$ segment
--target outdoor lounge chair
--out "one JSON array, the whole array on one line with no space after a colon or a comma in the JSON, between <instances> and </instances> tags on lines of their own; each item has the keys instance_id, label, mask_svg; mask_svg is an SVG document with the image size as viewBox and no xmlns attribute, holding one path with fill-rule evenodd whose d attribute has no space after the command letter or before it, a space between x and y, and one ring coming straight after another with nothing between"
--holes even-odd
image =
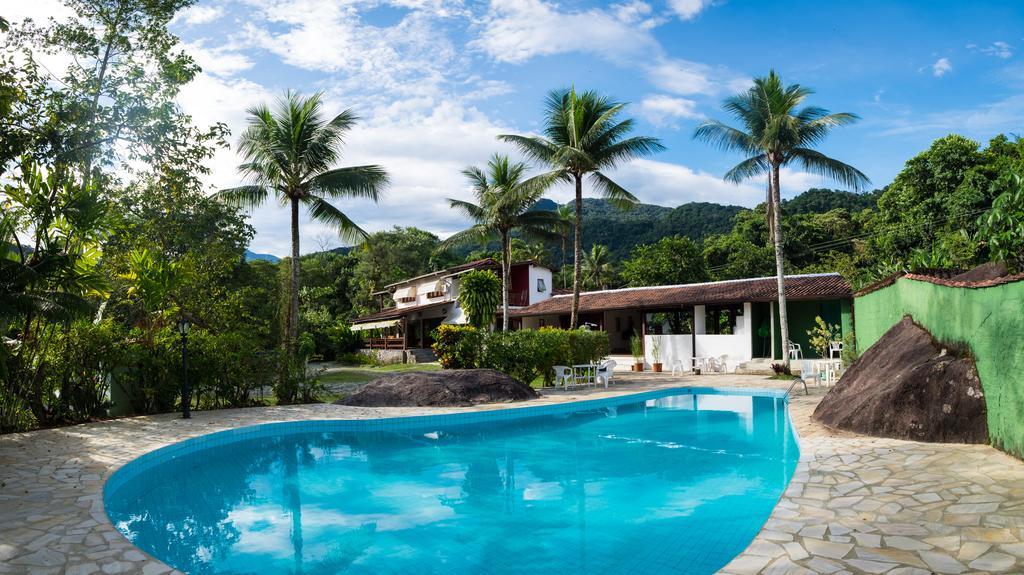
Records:
<instances>
[{"instance_id":1,"label":"outdoor lounge chair","mask_svg":"<svg viewBox=\"0 0 1024 575\"><path fill-rule=\"evenodd\" d=\"M789 340L788 345L788 352L790 360L802 360L802 350L800 345Z\"/></svg>"},{"instance_id":2,"label":"outdoor lounge chair","mask_svg":"<svg viewBox=\"0 0 1024 575\"><path fill-rule=\"evenodd\" d=\"M612 383L614 369L617 364L614 360L605 360L597 370L596 375L596 379L598 383L603 383L605 388L608 388L609 384Z\"/></svg>"},{"instance_id":3,"label":"outdoor lounge chair","mask_svg":"<svg viewBox=\"0 0 1024 575\"><path fill-rule=\"evenodd\" d=\"M842 357L843 342L839 341L832 341L829 345L829 359L837 359Z\"/></svg>"},{"instance_id":4,"label":"outdoor lounge chair","mask_svg":"<svg viewBox=\"0 0 1024 575\"><path fill-rule=\"evenodd\" d=\"M819 372L815 367L815 362L810 360L800 360L800 377L806 382L810 377L819 387L821 384L821 380Z\"/></svg>"},{"instance_id":5,"label":"outdoor lounge chair","mask_svg":"<svg viewBox=\"0 0 1024 575\"><path fill-rule=\"evenodd\" d=\"M555 375L554 384L556 388L560 385L564 388L567 389L569 385L576 385L575 377L572 369L565 366L557 365L553 367Z\"/></svg>"}]
</instances>

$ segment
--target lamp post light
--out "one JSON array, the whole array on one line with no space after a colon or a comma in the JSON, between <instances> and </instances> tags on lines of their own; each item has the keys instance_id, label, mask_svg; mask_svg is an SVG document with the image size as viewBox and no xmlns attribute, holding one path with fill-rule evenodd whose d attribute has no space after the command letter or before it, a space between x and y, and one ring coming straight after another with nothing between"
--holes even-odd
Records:
<instances>
[{"instance_id":1,"label":"lamp post light","mask_svg":"<svg viewBox=\"0 0 1024 575\"><path fill-rule=\"evenodd\" d=\"M191 392L189 384L187 366L187 336L191 326L190 322L186 318L181 318L176 326L181 337L182 363L182 375L183 379L182 394L182 418L187 419L191 418L190 409L190 398Z\"/></svg>"}]
</instances>

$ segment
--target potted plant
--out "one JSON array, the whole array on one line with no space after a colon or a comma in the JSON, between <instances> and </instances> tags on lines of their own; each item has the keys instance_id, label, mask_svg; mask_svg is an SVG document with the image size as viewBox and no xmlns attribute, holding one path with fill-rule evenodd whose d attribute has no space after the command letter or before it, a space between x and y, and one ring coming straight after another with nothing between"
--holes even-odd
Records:
<instances>
[{"instance_id":1,"label":"potted plant","mask_svg":"<svg viewBox=\"0 0 1024 575\"><path fill-rule=\"evenodd\" d=\"M641 373L644 369L644 359L643 340L639 334L634 333L630 340L630 345L631 351L634 361L633 370Z\"/></svg>"},{"instance_id":2,"label":"potted plant","mask_svg":"<svg viewBox=\"0 0 1024 575\"><path fill-rule=\"evenodd\" d=\"M662 372L661 353L660 346L661 348L661 342L659 337L652 337L652 346L651 350L652 354L652 371L656 373Z\"/></svg>"}]
</instances>

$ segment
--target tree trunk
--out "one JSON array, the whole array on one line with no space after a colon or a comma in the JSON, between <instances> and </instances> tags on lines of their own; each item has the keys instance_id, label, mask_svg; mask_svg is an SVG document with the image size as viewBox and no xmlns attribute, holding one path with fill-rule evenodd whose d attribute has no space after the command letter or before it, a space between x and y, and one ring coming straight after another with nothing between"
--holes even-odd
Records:
<instances>
[{"instance_id":1,"label":"tree trunk","mask_svg":"<svg viewBox=\"0 0 1024 575\"><path fill-rule=\"evenodd\" d=\"M501 231L502 255L502 312L503 316L502 321L502 331L508 331L509 327L509 299L510 277L510 239L507 231Z\"/></svg>"},{"instance_id":2,"label":"tree trunk","mask_svg":"<svg viewBox=\"0 0 1024 575\"><path fill-rule=\"evenodd\" d=\"M789 335L788 319L785 288L784 256L781 225L781 207L779 182L780 168L777 163L772 163L769 187L770 193L770 199L769 208L772 213L771 225L776 261L778 299L779 303L779 317L781 332L783 358L784 364L788 366L790 362L788 349Z\"/></svg>"},{"instance_id":3,"label":"tree trunk","mask_svg":"<svg viewBox=\"0 0 1024 575\"><path fill-rule=\"evenodd\" d=\"M290 354L295 352L298 334L299 312L299 284L300 264L299 260L300 250L299 227L299 202L298 198L291 198L291 234L292 238L290 270L291 274L289 288L289 307L286 325L286 352Z\"/></svg>"},{"instance_id":4,"label":"tree trunk","mask_svg":"<svg viewBox=\"0 0 1024 575\"><path fill-rule=\"evenodd\" d=\"M581 282L582 236L582 180L580 174L574 174L575 186L575 211L574 234L574 260L573 283L573 291L570 322L570 329L576 329L579 321L579 306Z\"/></svg>"}]
</instances>

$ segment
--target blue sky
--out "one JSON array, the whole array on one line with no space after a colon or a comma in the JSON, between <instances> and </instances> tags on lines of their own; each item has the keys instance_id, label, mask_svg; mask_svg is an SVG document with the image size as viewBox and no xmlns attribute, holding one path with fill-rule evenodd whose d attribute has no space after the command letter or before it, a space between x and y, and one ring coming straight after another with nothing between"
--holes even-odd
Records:
<instances>
[{"instance_id":1,"label":"blue sky","mask_svg":"<svg viewBox=\"0 0 1024 575\"><path fill-rule=\"evenodd\" d=\"M598 90L629 103L628 113L637 118L638 132L663 138L667 152L622 167L614 176L644 202L673 206L689 201L713 201L751 206L762 199L764 185L760 180L737 186L721 182L721 175L740 159L691 140L694 127L705 117L727 120L718 107L722 99L774 67L787 82L798 82L817 90L808 102L836 111L854 112L864 118L856 126L840 129L822 146L825 152L861 168L878 188L890 182L905 162L939 136L956 131L983 142L997 133L1024 133L1024 6L1021 2L877 1L630 0L614 3L531 0L464 2L449 0L346 1L326 0L202 0L171 23L205 73L183 91L179 102L201 125L224 120L238 135L247 105L271 99L286 89L324 90L330 112L351 107L364 119L349 140L344 164L383 163L395 182L381 205L342 201L339 205L367 230L379 230L395 225L416 225L445 236L466 224L446 206L445 197L468 197L469 192L458 171L468 164L483 163L495 151L512 151L495 142L495 134L536 130L546 92L569 85ZM287 214L272 204L252 214L258 233L252 249L282 254L288 250ZM238 159L232 150L217 155L211 187L235 184ZM311 223L303 228L303 252L339 244L329 230ZM829 183L792 169L783 175L785 194ZM554 200L568 200L568 190L552 190Z\"/></svg>"}]
</instances>

